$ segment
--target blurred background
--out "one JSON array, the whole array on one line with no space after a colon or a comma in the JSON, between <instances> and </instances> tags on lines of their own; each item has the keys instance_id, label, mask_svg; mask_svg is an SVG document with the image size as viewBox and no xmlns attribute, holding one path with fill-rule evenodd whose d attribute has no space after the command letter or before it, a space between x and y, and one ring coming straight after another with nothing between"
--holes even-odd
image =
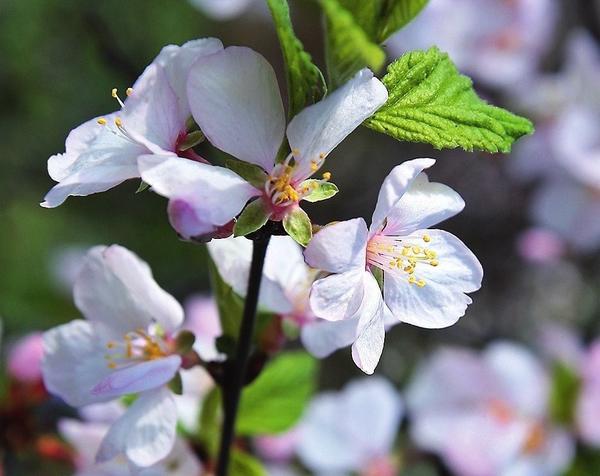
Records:
<instances>
[{"instance_id":1,"label":"blurred background","mask_svg":"<svg viewBox=\"0 0 600 476\"><path fill-rule=\"evenodd\" d=\"M398 142L362 127L336 149L327 162L341 193L329 201L305 207L316 223L371 215L382 180L395 164L415 157L433 157L439 159L430 176L460 192L467 204L465 211L441 226L461 238L481 260L485 271L484 282L466 316L450 329L432 331L401 324L389 332L378 372L402 389L418 363L444 344L480 349L497 339L513 339L539 355L542 330L552 323L570 328L584 345L599 335L600 294L600 1L588 0L431 0L420 17L386 44L390 61L404 52L436 44L449 53L461 71L472 77L479 93L491 102L533 119L538 132L518 143L510 156L433 150L431 146ZM138 184L133 180L105 193L83 198L70 198L60 208L47 210L38 205L53 183L45 170L48 156L63 151L67 132L90 117L115 109L111 88L128 88L164 45L215 35L227 45L249 45L271 61L284 88L283 67L277 39L265 6L260 1L142 0L87 2L64 0L0 0L0 308L2 352L5 356L19 337L78 317L69 290L82 252L91 245L118 243L136 252L151 265L158 283L182 301L196 293L209 293L205 247L179 241L165 218L166 200L150 192L135 194ZM295 30L317 64L324 70L320 8L309 0L291 0ZM340 389L348 380L361 376L344 349L323 362L320 380L322 389ZM33 453L22 459L12 474L70 474L64 463L40 473ZM0 444L14 451L6 413L1 413ZM4 370L0 375L0 394L6 399L9 378ZM209 157L216 152L203 143L198 152ZM52 426L52 414L41 425Z\"/></svg>"}]
</instances>

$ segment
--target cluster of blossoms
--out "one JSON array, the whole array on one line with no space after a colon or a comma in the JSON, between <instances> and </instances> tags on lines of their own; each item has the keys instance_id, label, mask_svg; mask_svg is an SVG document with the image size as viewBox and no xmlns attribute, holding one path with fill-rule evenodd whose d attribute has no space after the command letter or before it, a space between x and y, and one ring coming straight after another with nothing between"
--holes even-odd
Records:
<instances>
[{"instance_id":1,"label":"cluster of blossoms","mask_svg":"<svg viewBox=\"0 0 600 476\"><path fill-rule=\"evenodd\" d=\"M300 328L304 347L320 358L351 344L354 363L367 374L373 373L382 354L386 329L402 322L426 328L442 328L456 323L472 300L466 295L480 288L483 272L477 259L456 236L430 227L461 212L465 204L458 194L447 186L430 181L424 171L434 165L434 159L415 159L396 166L384 180L369 228L362 218L333 223L300 238L294 232L294 220L308 218L298 203L320 200L332 174L326 172L318 179L309 178L321 169L330 151L388 100L387 88L366 68L318 102L302 110L287 124L274 70L261 55L245 47L225 47L216 39L205 39L164 48L122 99L115 88L112 92L121 110L89 120L71 132L66 141L66 152L49 158L49 174L58 182L47 194L42 206L57 207L67 198L105 191L128 179L140 178L155 192L168 198L168 219L181 238L209 242L208 249L221 277L240 296L246 295L252 254L251 241L243 237L229 237L247 215L257 218L245 235L270 221L281 222L291 236L273 236L267 249L259 305ZM186 454L176 436L179 405L171 388L184 380L184 374L202 363L226 359L214 345L221 331L212 318L190 326L196 338L192 349L188 330L184 330L184 311L177 301L157 285L148 266L130 251L117 245L91 248L79 270L74 285L74 301L86 320L75 320L44 333L43 375L47 389L74 407L102 404L134 394L133 404L100 421L90 418L88 424L98 424L96 464L117 465L139 472ZM215 147L232 156L226 167L214 165L196 153L193 147L206 138ZM371 465L380 454L365 450L356 465ZM66 422L63 426L68 439L76 439L78 425ZM281 160L277 159L285 136L291 152ZM207 315L216 316L215 307L201 304ZM389 430L381 438L390 445Z\"/></svg>"}]
</instances>

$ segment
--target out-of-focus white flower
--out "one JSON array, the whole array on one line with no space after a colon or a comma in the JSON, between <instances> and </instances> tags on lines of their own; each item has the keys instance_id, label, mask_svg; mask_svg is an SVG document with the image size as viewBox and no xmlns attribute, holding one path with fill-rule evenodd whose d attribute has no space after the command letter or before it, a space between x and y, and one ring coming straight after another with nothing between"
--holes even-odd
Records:
<instances>
[{"instance_id":1,"label":"out-of-focus white flower","mask_svg":"<svg viewBox=\"0 0 600 476\"><path fill-rule=\"evenodd\" d=\"M550 382L544 367L527 349L507 342L498 342L491 345L480 354L467 349L449 348L438 351L417 370L407 392L407 406L412 421L411 436L419 447L438 454L453 471L464 476L508 476L519 475L542 476L558 476L568 467L574 455L574 441L567 432L549 423L548 413Z\"/></svg>"},{"instance_id":2,"label":"out-of-focus white flower","mask_svg":"<svg viewBox=\"0 0 600 476\"><path fill-rule=\"evenodd\" d=\"M416 49L426 49L435 45L449 54L460 70L492 86L508 88L520 85L522 81L535 72L543 55L550 47L557 17L558 2L554 0L431 0L417 18L389 40L388 47L394 56Z\"/></svg>"},{"instance_id":3,"label":"out-of-focus white flower","mask_svg":"<svg viewBox=\"0 0 600 476\"><path fill-rule=\"evenodd\" d=\"M373 465L381 466L385 460L392 468L390 455L403 413L403 405L400 395L390 383L382 378L373 377L352 382L339 393L325 393L313 398L300 425L300 439L297 450L299 457L303 464L316 474L344 474L352 472L366 474ZM395 472L377 474L392 476Z\"/></svg>"},{"instance_id":4,"label":"out-of-focus white flower","mask_svg":"<svg viewBox=\"0 0 600 476\"><path fill-rule=\"evenodd\" d=\"M265 309L278 314L300 325L310 322L315 318L311 310L308 301L310 289L318 271L307 266L304 260L301 247L290 236L272 236L266 254L259 300L259 305ZM208 244L209 252L223 280L232 287L234 291L242 297L246 295L252 252L252 242L244 237L214 240Z\"/></svg>"},{"instance_id":5,"label":"out-of-focus white flower","mask_svg":"<svg viewBox=\"0 0 600 476\"><path fill-rule=\"evenodd\" d=\"M54 251L51 256L49 266L49 270L54 282L60 290L70 294L72 291L77 276L84 261L84 257L89 247L73 245L59 248Z\"/></svg>"},{"instance_id":6,"label":"out-of-focus white flower","mask_svg":"<svg viewBox=\"0 0 600 476\"><path fill-rule=\"evenodd\" d=\"M303 342L309 351L319 357L323 357L340 348L352 345L352 356L356 365L366 373L373 373L383 351L385 328L403 322L427 328L440 328L452 325L463 315L471 300L467 294L479 289L483 275L480 263L470 250L455 236L447 232L428 228L455 215L464 208L464 201L454 190L442 184L430 182L423 171L435 163L434 159L414 159L395 167L383 182L369 229L362 218L339 222L324 227L314 236L304 252L306 261L312 267L321 269L331 275L314 282L309 299L313 313L324 320L304 327L302 331ZM382 290L375 276L376 271L383 274Z\"/></svg>"},{"instance_id":7,"label":"out-of-focus white flower","mask_svg":"<svg viewBox=\"0 0 600 476\"><path fill-rule=\"evenodd\" d=\"M214 19L223 21L232 19L242 14L248 10L253 3L257 3L256 0L189 0L190 4L192 5Z\"/></svg>"},{"instance_id":8,"label":"out-of-focus white flower","mask_svg":"<svg viewBox=\"0 0 600 476\"><path fill-rule=\"evenodd\" d=\"M119 419L114 422L103 441L97 456L99 462L108 461L123 454L135 468L150 466L163 458L171 451L175 436L177 413L172 393L165 385L178 373L182 360L174 347L174 337L183 320L183 311L178 302L155 282L148 265L127 249L114 245L109 247L100 246L92 248L87 255L74 287L75 303L87 320L75 320L47 331L44 335L44 357L42 365L44 381L48 390L64 399L69 404L78 407L112 400L127 394L141 394L138 398Z\"/></svg>"}]
</instances>

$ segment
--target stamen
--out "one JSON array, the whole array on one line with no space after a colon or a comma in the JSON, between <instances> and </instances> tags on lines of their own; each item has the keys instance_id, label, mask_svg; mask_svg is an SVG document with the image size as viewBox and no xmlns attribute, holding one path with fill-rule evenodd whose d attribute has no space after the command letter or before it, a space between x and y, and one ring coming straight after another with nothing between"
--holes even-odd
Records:
<instances>
[{"instance_id":1,"label":"stamen","mask_svg":"<svg viewBox=\"0 0 600 476\"><path fill-rule=\"evenodd\" d=\"M323 180L328 181L330 180L331 176L331 172L326 172L322 174L322 176Z\"/></svg>"},{"instance_id":2,"label":"stamen","mask_svg":"<svg viewBox=\"0 0 600 476\"><path fill-rule=\"evenodd\" d=\"M102 117L97 120L97 123L100 125L105 125L107 124L107 120L106 119Z\"/></svg>"},{"instance_id":3,"label":"stamen","mask_svg":"<svg viewBox=\"0 0 600 476\"><path fill-rule=\"evenodd\" d=\"M121 107L124 107L124 103L123 102L118 95L118 90L117 88L113 88L111 91L111 96L115 99L117 100Z\"/></svg>"},{"instance_id":4,"label":"stamen","mask_svg":"<svg viewBox=\"0 0 600 476\"><path fill-rule=\"evenodd\" d=\"M126 95L129 97L133 92L133 88L130 87L126 89Z\"/></svg>"}]
</instances>

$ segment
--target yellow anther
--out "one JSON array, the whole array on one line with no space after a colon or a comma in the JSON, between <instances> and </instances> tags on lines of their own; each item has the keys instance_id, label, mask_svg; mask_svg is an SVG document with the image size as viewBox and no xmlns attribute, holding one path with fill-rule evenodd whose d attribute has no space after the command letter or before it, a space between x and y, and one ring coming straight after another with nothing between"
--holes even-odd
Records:
<instances>
[{"instance_id":1,"label":"yellow anther","mask_svg":"<svg viewBox=\"0 0 600 476\"><path fill-rule=\"evenodd\" d=\"M439 265L439 261L435 259L434 259L430 261L430 265L435 267Z\"/></svg>"},{"instance_id":2,"label":"yellow anther","mask_svg":"<svg viewBox=\"0 0 600 476\"><path fill-rule=\"evenodd\" d=\"M424 242L429 242L431 241L431 237L427 234L425 234L425 236L424 234L422 238Z\"/></svg>"},{"instance_id":3,"label":"yellow anther","mask_svg":"<svg viewBox=\"0 0 600 476\"><path fill-rule=\"evenodd\" d=\"M413 246L412 249L413 253L417 254L421 253L422 250L421 247L417 246Z\"/></svg>"},{"instance_id":4,"label":"yellow anther","mask_svg":"<svg viewBox=\"0 0 600 476\"><path fill-rule=\"evenodd\" d=\"M300 150L298 148L294 148L293 150L292 148L292 153L294 156L298 156L300 154Z\"/></svg>"},{"instance_id":5,"label":"yellow anther","mask_svg":"<svg viewBox=\"0 0 600 476\"><path fill-rule=\"evenodd\" d=\"M133 93L133 88L130 87L126 89L126 95L129 96Z\"/></svg>"},{"instance_id":6,"label":"yellow anther","mask_svg":"<svg viewBox=\"0 0 600 476\"><path fill-rule=\"evenodd\" d=\"M331 176L331 172L326 172L322 174L322 178L326 181L330 180Z\"/></svg>"},{"instance_id":7,"label":"yellow anther","mask_svg":"<svg viewBox=\"0 0 600 476\"><path fill-rule=\"evenodd\" d=\"M311 166L310 166L312 171L315 172L317 171L319 167L317 163L318 162L312 161L311 162Z\"/></svg>"},{"instance_id":8,"label":"yellow anther","mask_svg":"<svg viewBox=\"0 0 600 476\"><path fill-rule=\"evenodd\" d=\"M426 283L423 279L419 279L416 284L420 287L423 287L427 284Z\"/></svg>"},{"instance_id":9,"label":"yellow anther","mask_svg":"<svg viewBox=\"0 0 600 476\"><path fill-rule=\"evenodd\" d=\"M115 118L114 122L117 127L122 127L122 122L121 118L117 117L118 118Z\"/></svg>"},{"instance_id":10,"label":"yellow anther","mask_svg":"<svg viewBox=\"0 0 600 476\"><path fill-rule=\"evenodd\" d=\"M111 362L108 363L108 367L111 369L115 369L117 367L116 363L111 361Z\"/></svg>"},{"instance_id":11,"label":"yellow anther","mask_svg":"<svg viewBox=\"0 0 600 476\"><path fill-rule=\"evenodd\" d=\"M118 99L118 90L117 88L113 88L111 91L111 96L116 99L117 97Z\"/></svg>"},{"instance_id":12,"label":"yellow anther","mask_svg":"<svg viewBox=\"0 0 600 476\"><path fill-rule=\"evenodd\" d=\"M107 120L104 118L99 118L97 121L98 124L101 125L105 125L107 124Z\"/></svg>"},{"instance_id":13,"label":"yellow anther","mask_svg":"<svg viewBox=\"0 0 600 476\"><path fill-rule=\"evenodd\" d=\"M110 349L114 348L116 345L116 343L111 341L109 341L106 345L107 348Z\"/></svg>"},{"instance_id":14,"label":"yellow anther","mask_svg":"<svg viewBox=\"0 0 600 476\"><path fill-rule=\"evenodd\" d=\"M417 283L417 279L412 275L410 275L408 279L408 282L411 284L415 284Z\"/></svg>"},{"instance_id":15,"label":"yellow anther","mask_svg":"<svg viewBox=\"0 0 600 476\"><path fill-rule=\"evenodd\" d=\"M410 252L410 247L405 246L402 251L402 255L404 256L408 256Z\"/></svg>"},{"instance_id":16,"label":"yellow anther","mask_svg":"<svg viewBox=\"0 0 600 476\"><path fill-rule=\"evenodd\" d=\"M320 153L319 156L320 159L324 159L325 158L325 154L324 153Z\"/></svg>"}]
</instances>

